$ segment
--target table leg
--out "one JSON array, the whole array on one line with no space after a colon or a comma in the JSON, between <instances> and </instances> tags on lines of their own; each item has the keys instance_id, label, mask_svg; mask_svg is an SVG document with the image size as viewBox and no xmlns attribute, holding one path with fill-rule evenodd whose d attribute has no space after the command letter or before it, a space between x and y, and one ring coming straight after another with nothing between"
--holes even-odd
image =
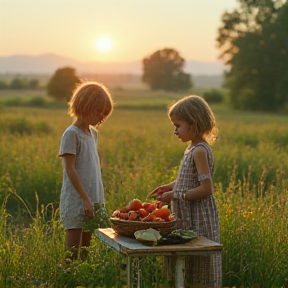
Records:
<instances>
[{"instance_id":1,"label":"table leg","mask_svg":"<svg viewBox=\"0 0 288 288\"><path fill-rule=\"evenodd\" d=\"M128 288L133 288L133 273L132 258L130 257L128 257L127 270L127 284Z\"/></svg>"},{"instance_id":2,"label":"table leg","mask_svg":"<svg viewBox=\"0 0 288 288\"><path fill-rule=\"evenodd\" d=\"M176 259L175 276L175 288L184 288L185 272L185 257L183 256L178 256Z\"/></svg>"},{"instance_id":3,"label":"table leg","mask_svg":"<svg viewBox=\"0 0 288 288\"><path fill-rule=\"evenodd\" d=\"M128 288L141 288L142 274L142 260L140 256L139 258L138 256L137 261L131 257L128 257L127 274L127 284ZM138 269L137 270L137 271L134 270Z\"/></svg>"},{"instance_id":4,"label":"table leg","mask_svg":"<svg viewBox=\"0 0 288 288\"><path fill-rule=\"evenodd\" d=\"M137 288L141 288L142 274L142 261L141 257L138 257L138 262L137 260L138 264L137 262L138 266L137 264L138 272L137 270L138 274L137 272L138 280L138 284Z\"/></svg>"}]
</instances>

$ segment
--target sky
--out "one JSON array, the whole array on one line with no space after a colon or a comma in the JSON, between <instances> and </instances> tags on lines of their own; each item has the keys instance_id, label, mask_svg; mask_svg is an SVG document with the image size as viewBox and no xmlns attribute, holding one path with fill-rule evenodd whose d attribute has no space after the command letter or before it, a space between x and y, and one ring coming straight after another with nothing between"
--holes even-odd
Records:
<instances>
[{"instance_id":1,"label":"sky","mask_svg":"<svg viewBox=\"0 0 288 288\"><path fill-rule=\"evenodd\" d=\"M232 11L240 6L237 0L0 0L0 57L16 55L29 55L34 56L51 53L85 62L95 61L110 62L127 62L140 60L159 50L166 48L174 48L187 61L219 62L218 57L219 53L216 41L218 30L221 24L221 16L226 11ZM111 50L104 52L98 51L96 43L100 37L107 37L111 42Z\"/></svg>"}]
</instances>

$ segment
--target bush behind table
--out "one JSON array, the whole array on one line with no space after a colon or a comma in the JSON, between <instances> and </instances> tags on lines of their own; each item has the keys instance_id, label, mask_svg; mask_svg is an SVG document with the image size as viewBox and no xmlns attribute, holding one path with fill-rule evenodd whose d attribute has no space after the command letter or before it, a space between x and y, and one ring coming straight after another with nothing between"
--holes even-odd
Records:
<instances>
[{"instance_id":1,"label":"bush behind table","mask_svg":"<svg viewBox=\"0 0 288 288\"><path fill-rule=\"evenodd\" d=\"M87 262L76 261L67 266L64 260L64 230L58 220L58 208L62 177L62 166L57 154L62 133L71 122L66 109L24 108L2 107L0 122L0 196L2 207L0 219L0 287L122 287L126 284L125 271L126 259L102 244L94 237ZM219 132L219 140L213 147L215 159L214 187L220 216L221 234L221 241L224 247L223 254L223 286L249 287L258 284L262 287L286 287L288 264L286 255L287 241L287 215L288 125L286 116L281 116L232 111L224 104L212 106L218 120ZM131 107L128 100L118 97L118 105L110 118L100 127L99 146L108 213L119 207L127 205L131 199L138 198L144 201L147 194L158 185L172 180L175 176L186 145L177 140L173 134L173 128L167 117L164 102L168 103L171 99L157 98L159 104L156 108L134 102ZM166 284L162 260L159 256L155 261L149 258L144 261L144 287L161 287Z\"/></svg>"}]
</instances>

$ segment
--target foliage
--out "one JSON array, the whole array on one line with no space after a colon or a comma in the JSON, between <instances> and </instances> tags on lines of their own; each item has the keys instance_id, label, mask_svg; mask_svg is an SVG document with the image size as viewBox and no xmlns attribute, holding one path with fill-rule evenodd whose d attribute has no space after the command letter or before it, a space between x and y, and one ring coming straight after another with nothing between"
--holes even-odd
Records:
<instances>
[{"instance_id":1,"label":"foliage","mask_svg":"<svg viewBox=\"0 0 288 288\"><path fill-rule=\"evenodd\" d=\"M35 96L31 98L28 102L28 106L35 107L41 107L45 106L46 102L44 98L40 96Z\"/></svg>"},{"instance_id":2,"label":"foliage","mask_svg":"<svg viewBox=\"0 0 288 288\"><path fill-rule=\"evenodd\" d=\"M30 79L28 82L28 83L27 87L31 89L35 89L39 87L39 80L37 79Z\"/></svg>"},{"instance_id":3,"label":"foliage","mask_svg":"<svg viewBox=\"0 0 288 288\"><path fill-rule=\"evenodd\" d=\"M50 98L50 99L46 96L42 95L38 95L26 97L23 97L20 93L18 94L22 96L10 96L1 98L0 103L0 105L4 106L13 107L32 107L53 108L66 108L67 106L67 102L55 100Z\"/></svg>"},{"instance_id":4,"label":"foliage","mask_svg":"<svg viewBox=\"0 0 288 288\"><path fill-rule=\"evenodd\" d=\"M205 91L203 94L203 98L209 103L219 103L223 102L224 98L224 97L221 91L216 89L212 89L208 91Z\"/></svg>"},{"instance_id":5,"label":"foliage","mask_svg":"<svg viewBox=\"0 0 288 288\"><path fill-rule=\"evenodd\" d=\"M1 80L0 81L0 90L8 89L9 86L8 85L5 81Z\"/></svg>"},{"instance_id":6,"label":"foliage","mask_svg":"<svg viewBox=\"0 0 288 288\"><path fill-rule=\"evenodd\" d=\"M125 257L108 248L94 236L87 261L75 261L69 264L65 263L64 239L65 231L59 220L58 208L62 177L61 161L57 156L61 136L66 127L72 123L65 109L57 109L4 107L1 111L0 166L0 287L56 287L125 287L127 274ZM287 116L264 113L253 113L230 109L225 103L217 104L211 103L219 128L219 139L213 147L215 159L214 189L219 211L221 234L221 241L223 245L223 286L249 288L254 286L279 288L287 286L287 274L288 264L285 250L288 244L288 208L288 191ZM158 93L133 91L128 92L114 95L117 105L111 117L99 129L99 148L107 211L109 215L117 208L126 205L133 198L144 200L149 192L159 185L171 181L175 177L186 145L177 140L173 134L173 128L166 114L166 105L182 96L170 93L166 96ZM167 287L166 279L162 257L142 259L144 287ZM29 133L12 132L8 123L18 123L14 125L28 127ZM153 95L158 109L148 108ZM44 134L37 127L45 124L49 128Z\"/></svg>"},{"instance_id":7,"label":"foliage","mask_svg":"<svg viewBox=\"0 0 288 288\"><path fill-rule=\"evenodd\" d=\"M66 67L62 68L57 69L47 85L47 93L52 97L59 100L60 99L66 99L67 101L71 98L72 92L72 91L77 83L80 83L80 80L76 74L75 75L76 72L74 68Z\"/></svg>"},{"instance_id":8,"label":"foliage","mask_svg":"<svg viewBox=\"0 0 288 288\"><path fill-rule=\"evenodd\" d=\"M162 50L158 50L148 57L143 59L143 70L142 81L148 84L152 90L158 90L162 89L166 91L185 91L189 90L192 86L191 76L183 72L183 69L185 61L176 50L167 48Z\"/></svg>"},{"instance_id":9,"label":"foliage","mask_svg":"<svg viewBox=\"0 0 288 288\"><path fill-rule=\"evenodd\" d=\"M255 1L245 0L240 1L241 8L230 13L226 12L222 18L223 25L219 30L219 34L218 41L221 52L220 56L231 68L226 74L226 87L230 88L231 101L235 108L259 110L269 110L276 111L282 108L288 101L288 72L287 68L288 64L287 56L288 50L287 42L288 32L288 2L281 7L281 1L265 1L259 0Z\"/></svg>"},{"instance_id":10,"label":"foliage","mask_svg":"<svg viewBox=\"0 0 288 288\"><path fill-rule=\"evenodd\" d=\"M7 81L1 80L0 83L0 90L9 89L21 90L22 89L38 89L39 87L39 80L35 78L29 79L28 79L21 77L14 77L11 81L11 83L7 83Z\"/></svg>"},{"instance_id":11,"label":"foliage","mask_svg":"<svg viewBox=\"0 0 288 288\"><path fill-rule=\"evenodd\" d=\"M20 78L17 77L12 80L10 85L11 89L23 89L25 86L24 81Z\"/></svg>"}]
</instances>

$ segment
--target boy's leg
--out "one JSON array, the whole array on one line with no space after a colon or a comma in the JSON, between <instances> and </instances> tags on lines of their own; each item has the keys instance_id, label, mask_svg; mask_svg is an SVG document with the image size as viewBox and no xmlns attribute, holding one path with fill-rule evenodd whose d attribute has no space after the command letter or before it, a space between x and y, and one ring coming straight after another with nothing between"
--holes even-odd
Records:
<instances>
[{"instance_id":1,"label":"boy's leg","mask_svg":"<svg viewBox=\"0 0 288 288\"><path fill-rule=\"evenodd\" d=\"M90 232L82 232L82 246L88 246L86 247L90 246L91 236L92 238L92 233Z\"/></svg>"},{"instance_id":2,"label":"boy's leg","mask_svg":"<svg viewBox=\"0 0 288 288\"><path fill-rule=\"evenodd\" d=\"M78 250L81 244L82 236L82 228L76 228L74 229L67 229L66 231L66 235L65 250L67 251L71 251L72 253L71 260L76 260L78 257Z\"/></svg>"},{"instance_id":3,"label":"boy's leg","mask_svg":"<svg viewBox=\"0 0 288 288\"><path fill-rule=\"evenodd\" d=\"M72 260L74 260L78 259L78 254L79 248L81 248L84 246L84 249L81 249L80 253L80 256L82 260L86 259L88 255L88 251L85 248L90 246L90 244L92 233L88 232L84 232L81 228L73 229L67 229L66 232L66 237L65 250L67 251L71 251L72 253Z\"/></svg>"},{"instance_id":4,"label":"boy's leg","mask_svg":"<svg viewBox=\"0 0 288 288\"><path fill-rule=\"evenodd\" d=\"M81 248L84 248L80 251L81 255L81 259L83 260L87 259L88 254L88 250L86 249L85 248L90 246L91 236L92 238L92 233L88 232L82 232L82 243Z\"/></svg>"}]
</instances>

